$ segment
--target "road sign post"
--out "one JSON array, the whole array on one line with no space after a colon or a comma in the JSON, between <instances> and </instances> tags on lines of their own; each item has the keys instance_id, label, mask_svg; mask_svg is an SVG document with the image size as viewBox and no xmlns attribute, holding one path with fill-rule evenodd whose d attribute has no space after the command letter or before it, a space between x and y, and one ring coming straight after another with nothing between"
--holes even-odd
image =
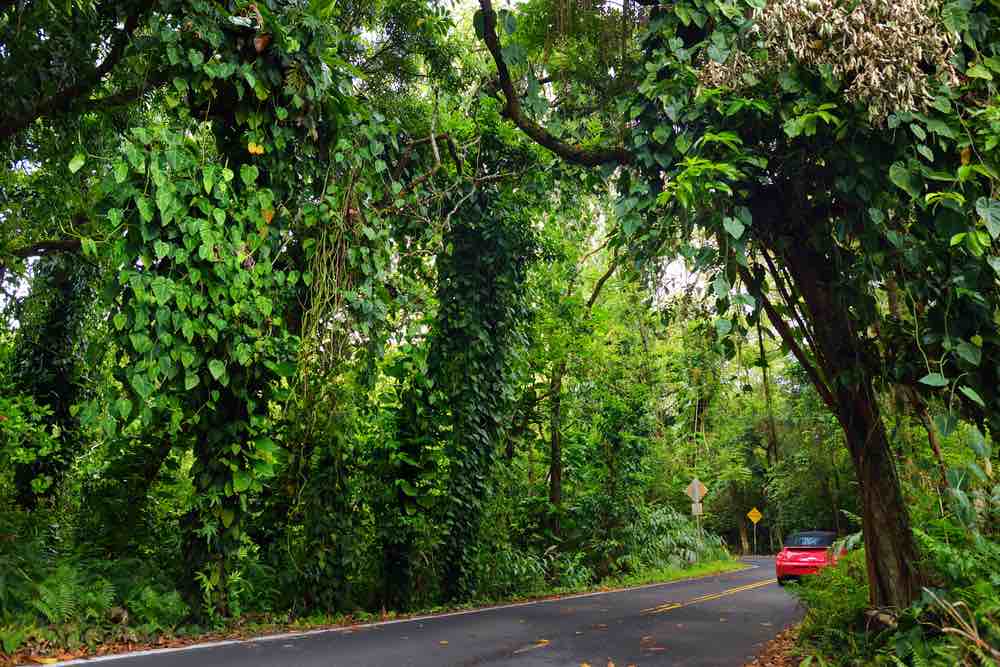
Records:
<instances>
[{"instance_id":1,"label":"road sign post","mask_svg":"<svg viewBox=\"0 0 1000 667\"><path fill-rule=\"evenodd\" d=\"M754 555L757 555L757 524L761 519L763 515L761 513L755 506L746 514L753 524L754 546Z\"/></svg>"},{"instance_id":2,"label":"road sign post","mask_svg":"<svg viewBox=\"0 0 1000 667\"><path fill-rule=\"evenodd\" d=\"M694 478L684 492L691 498L692 504L692 515L695 517L699 533L701 532L701 518L703 511L702 499L707 495L708 489L698 478Z\"/></svg>"}]
</instances>

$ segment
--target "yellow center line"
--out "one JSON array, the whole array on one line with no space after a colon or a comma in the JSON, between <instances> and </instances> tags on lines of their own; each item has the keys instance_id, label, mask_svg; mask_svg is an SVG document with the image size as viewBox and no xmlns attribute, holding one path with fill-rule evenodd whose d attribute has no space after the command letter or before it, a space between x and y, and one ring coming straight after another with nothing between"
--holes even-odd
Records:
<instances>
[{"instance_id":1,"label":"yellow center line","mask_svg":"<svg viewBox=\"0 0 1000 667\"><path fill-rule=\"evenodd\" d=\"M699 603L717 599L742 592L762 587L776 583L777 579L769 579L721 591L716 593L708 594L683 602L670 602L662 604L658 606L642 610L641 614L656 614L665 612Z\"/></svg>"}]
</instances>

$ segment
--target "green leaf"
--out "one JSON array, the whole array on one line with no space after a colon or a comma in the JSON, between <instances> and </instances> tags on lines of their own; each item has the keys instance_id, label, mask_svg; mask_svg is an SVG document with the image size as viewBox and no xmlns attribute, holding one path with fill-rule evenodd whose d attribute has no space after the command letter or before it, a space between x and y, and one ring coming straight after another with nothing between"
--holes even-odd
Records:
<instances>
[{"instance_id":1,"label":"green leaf","mask_svg":"<svg viewBox=\"0 0 1000 667\"><path fill-rule=\"evenodd\" d=\"M929 373L919 380L920 382L926 385L934 387L940 387L947 386L948 381L941 373Z\"/></svg>"},{"instance_id":2,"label":"green leaf","mask_svg":"<svg viewBox=\"0 0 1000 667\"><path fill-rule=\"evenodd\" d=\"M951 103L948 97L942 95L934 98L932 106L943 113L950 113L952 109Z\"/></svg>"},{"instance_id":3,"label":"green leaf","mask_svg":"<svg viewBox=\"0 0 1000 667\"><path fill-rule=\"evenodd\" d=\"M132 402L126 398L121 398L116 401L115 407L117 413L121 419L127 418L131 412L132 408Z\"/></svg>"},{"instance_id":4,"label":"green leaf","mask_svg":"<svg viewBox=\"0 0 1000 667\"><path fill-rule=\"evenodd\" d=\"M983 79L989 81L993 81L993 74L986 68L978 63L970 67L966 70L966 74L970 77Z\"/></svg>"},{"instance_id":5,"label":"green leaf","mask_svg":"<svg viewBox=\"0 0 1000 667\"><path fill-rule=\"evenodd\" d=\"M85 164L86 158L84 154L79 152L74 155L74 157L69 161L68 166L70 172L74 174L78 172L83 166Z\"/></svg>"},{"instance_id":6,"label":"green leaf","mask_svg":"<svg viewBox=\"0 0 1000 667\"><path fill-rule=\"evenodd\" d=\"M732 329L732 323L729 319L721 318L715 321L715 326L719 337L723 337L727 335Z\"/></svg>"},{"instance_id":7,"label":"green leaf","mask_svg":"<svg viewBox=\"0 0 1000 667\"><path fill-rule=\"evenodd\" d=\"M958 421L957 417L949 413L939 415L934 418L934 423L942 437L948 437L955 429L957 427Z\"/></svg>"},{"instance_id":8,"label":"green leaf","mask_svg":"<svg viewBox=\"0 0 1000 667\"><path fill-rule=\"evenodd\" d=\"M116 330L120 331L126 326L127 322L127 316L123 313L119 312L114 316L113 321Z\"/></svg>"},{"instance_id":9,"label":"green leaf","mask_svg":"<svg viewBox=\"0 0 1000 667\"><path fill-rule=\"evenodd\" d=\"M136 203L141 217L144 222L148 222L152 221L154 215L154 211L152 203L148 198L143 196L136 199Z\"/></svg>"},{"instance_id":10,"label":"green leaf","mask_svg":"<svg viewBox=\"0 0 1000 667\"><path fill-rule=\"evenodd\" d=\"M517 24L516 18L512 12L508 10L500 10L500 16L501 22L504 33L511 36L516 30Z\"/></svg>"},{"instance_id":11,"label":"green leaf","mask_svg":"<svg viewBox=\"0 0 1000 667\"><path fill-rule=\"evenodd\" d=\"M918 187L914 180L913 174L908 170L904 164L900 162L896 162L890 167L889 174L891 181L900 188L907 192L911 197L915 197L919 196L920 192Z\"/></svg>"},{"instance_id":12,"label":"green leaf","mask_svg":"<svg viewBox=\"0 0 1000 667\"><path fill-rule=\"evenodd\" d=\"M235 519L235 514L233 510L228 508L223 508L220 513L220 517L225 528L229 528L233 523Z\"/></svg>"},{"instance_id":13,"label":"green leaf","mask_svg":"<svg viewBox=\"0 0 1000 667\"><path fill-rule=\"evenodd\" d=\"M404 494L410 497L415 497L419 495L418 491L409 481L401 478L398 482L400 487Z\"/></svg>"},{"instance_id":14,"label":"green leaf","mask_svg":"<svg viewBox=\"0 0 1000 667\"><path fill-rule=\"evenodd\" d=\"M225 363L217 359L213 359L208 362L208 368L213 378L218 381L222 377L225 375L226 371Z\"/></svg>"},{"instance_id":15,"label":"green leaf","mask_svg":"<svg viewBox=\"0 0 1000 667\"><path fill-rule=\"evenodd\" d=\"M721 274L713 283L714 290L717 298L720 299L727 297L730 291L731 287L727 279Z\"/></svg>"},{"instance_id":16,"label":"green leaf","mask_svg":"<svg viewBox=\"0 0 1000 667\"><path fill-rule=\"evenodd\" d=\"M204 169L202 175L203 186L206 194L210 194L214 186L216 175L216 165L207 165Z\"/></svg>"},{"instance_id":17,"label":"green leaf","mask_svg":"<svg viewBox=\"0 0 1000 667\"><path fill-rule=\"evenodd\" d=\"M158 259L162 259L170 255L171 251L171 245L160 240L154 241L154 251Z\"/></svg>"},{"instance_id":18,"label":"green leaf","mask_svg":"<svg viewBox=\"0 0 1000 667\"><path fill-rule=\"evenodd\" d=\"M114 180L119 184L123 183L128 178L128 167L125 162L119 159L115 164L113 168Z\"/></svg>"},{"instance_id":19,"label":"green leaf","mask_svg":"<svg viewBox=\"0 0 1000 667\"><path fill-rule=\"evenodd\" d=\"M723 225L726 231L735 239L740 239L745 231L745 226L741 221L735 218L727 217L723 221Z\"/></svg>"},{"instance_id":20,"label":"green leaf","mask_svg":"<svg viewBox=\"0 0 1000 667\"><path fill-rule=\"evenodd\" d=\"M477 37L481 40L485 38L485 20L483 11L480 9L473 14L473 24Z\"/></svg>"},{"instance_id":21,"label":"green leaf","mask_svg":"<svg viewBox=\"0 0 1000 667\"><path fill-rule=\"evenodd\" d=\"M240 167L240 173L241 179L247 187L256 182L259 174L259 169L255 166L245 164Z\"/></svg>"},{"instance_id":22,"label":"green leaf","mask_svg":"<svg viewBox=\"0 0 1000 667\"><path fill-rule=\"evenodd\" d=\"M964 359L973 365L978 366L980 365L982 357L982 349L966 341L962 341L956 348L956 352Z\"/></svg>"},{"instance_id":23,"label":"green leaf","mask_svg":"<svg viewBox=\"0 0 1000 667\"><path fill-rule=\"evenodd\" d=\"M1000 201L991 198L979 197L976 202L976 211L983 220L987 227L987 229L993 239L997 239L1000 234Z\"/></svg>"},{"instance_id":24,"label":"green leaf","mask_svg":"<svg viewBox=\"0 0 1000 667\"><path fill-rule=\"evenodd\" d=\"M959 391L971 400L981 406L985 408L985 403L979 394L973 389L967 386L960 386Z\"/></svg>"},{"instance_id":25,"label":"green leaf","mask_svg":"<svg viewBox=\"0 0 1000 667\"><path fill-rule=\"evenodd\" d=\"M185 375L184 387L185 391L189 391L195 387L199 384L199 378L196 372L187 371Z\"/></svg>"},{"instance_id":26,"label":"green leaf","mask_svg":"<svg viewBox=\"0 0 1000 667\"><path fill-rule=\"evenodd\" d=\"M153 295L159 305L164 305L172 298L172 286L165 280L158 280L153 281L152 286Z\"/></svg>"},{"instance_id":27,"label":"green leaf","mask_svg":"<svg viewBox=\"0 0 1000 667\"><path fill-rule=\"evenodd\" d=\"M977 456L981 458L988 458L991 453L991 449L985 440L984 436L977 426L973 426L969 433L969 444Z\"/></svg>"},{"instance_id":28,"label":"green leaf","mask_svg":"<svg viewBox=\"0 0 1000 667\"><path fill-rule=\"evenodd\" d=\"M248 473L242 470L238 470L233 473L233 488L236 493L242 493L248 490L252 484L252 478Z\"/></svg>"},{"instance_id":29,"label":"green leaf","mask_svg":"<svg viewBox=\"0 0 1000 667\"><path fill-rule=\"evenodd\" d=\"M139 396L144 399L148 399L152 392L153 388L146 377L146 373L142 371L137 371L131 377L131 385Z\"/></svg>"},{"instance_id":30,"label":"green leaf","mask_svg":"<svg viewBox=\"0 0 1000 667\"><path fill-rule=\"evenodd\" d=\"M282 362L275 365L275 371L279 376L287 378L294 376L297 370L297 364L293 362Z\"/></svg>"}]
</instances>

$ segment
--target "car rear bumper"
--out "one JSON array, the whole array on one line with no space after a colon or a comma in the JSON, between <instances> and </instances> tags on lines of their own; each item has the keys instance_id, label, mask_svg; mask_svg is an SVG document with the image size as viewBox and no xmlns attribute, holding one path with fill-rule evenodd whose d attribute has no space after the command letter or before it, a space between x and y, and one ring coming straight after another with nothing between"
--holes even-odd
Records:
<instances>
[{"instance_id":1,"label":"car rear bumper","mask_svg":"<svg viewBox=\"0 0 1000 667\"><path fill-rule=\"evenodd\" d=\"M804 575L815 574L821 569L822 565L816 564L793 564L780 564L776 565L776 576L780 578L793 577L798 577Z\"/></svg>"}]
</instances>

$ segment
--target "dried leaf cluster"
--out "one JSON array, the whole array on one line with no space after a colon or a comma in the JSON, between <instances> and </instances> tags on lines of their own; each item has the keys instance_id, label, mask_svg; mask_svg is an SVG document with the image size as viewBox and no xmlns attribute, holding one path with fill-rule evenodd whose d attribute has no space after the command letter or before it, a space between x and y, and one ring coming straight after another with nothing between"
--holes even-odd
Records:
<instances>
[{"instance_id":1,"label":"dried leaf cluster","mask_svg":"<svg viewBox=\"0 0 1000 667\"><path fill-rule=\"evenodd\" d=\"M824 69L844 85L847 99L867 105L870 121L878 123L894 112L920 110L932 99L935 79L956 85L957 74L950 60L959 37L947 30L941 17L942 3L938 0L857 0L853 2L838 0L773 0L755 14L756 27L753 36L769 51L767 60L753 60L746 54L735 50L725 64L706 63L699 76L705 85L739 87L749 74L783 68L794 62L820 70Z\"/></svg>"}]
</instances>

